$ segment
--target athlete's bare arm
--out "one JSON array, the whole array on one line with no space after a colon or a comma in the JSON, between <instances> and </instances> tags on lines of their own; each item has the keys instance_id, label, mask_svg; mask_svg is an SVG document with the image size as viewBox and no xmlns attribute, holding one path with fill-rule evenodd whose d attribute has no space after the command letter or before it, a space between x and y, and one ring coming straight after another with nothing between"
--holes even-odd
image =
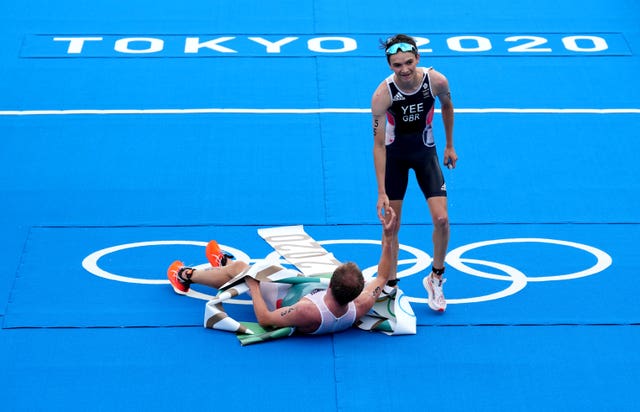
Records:
<instances>
[{"instance_id":1,"label":"athlete's bare arm","mask_svg":"<svg viewBox=\"0 0 640 412\"><path fill-rule=\"evenodd\" d=\"M385 208L385 214L383 222L383 233L380 259L378 265L378 271L377 276L368 282L359 296L355 299L356 311L356 320L369 311L375 303L388 279L389 275L394 264L394 257L393 244L390 240L397 229L398 223L397 217L395 211L390 207Z\"/></svg>"},{"instance_id":2,"label":"athlete's bare arm","mask_svg":"<svg viewBox=\"0 0 640 412\"><path fill-rule=\"evenodd\" d=\"M389 206L389 200L386 194L385 185L386 150L385 143L386 113L391 104L391 98L385 81L382 81L374 93L372 99L371 107L372 113L373 137L374 138L373 153L378 192L377 212L380 222L384 221L383 211Z\"/></svg>"},{"instance_id":3,"label":"athlete's bare arm","mask_svg":"<svg viewBox=\"0 0 640 412\"><path fill-rule=\"evenodd\" d=\"M294 305L280 308L273 311L269 310L261 293L258 281L250 277L246 277L245 280L251 292L254 310L258 323L263 327L283 327L290 326L298 328L300 332L311 332L317 329L321 322L321 315L317 308L313 303L306 299L302 299Z\"/></svg>"},{"instance_id":4,"label":"athlete's bare arm","mask_svg":"<svg viewBox=\"0 0 640 412\"><path fill-rule=\"evenodd\" d=\"M454 148L453 134L454 118L454 110L448 80L444 75L432 69L429 73L433 93L438 99L440 103L441 112L445 133L446 143L443 158L443 162L446 166L450 163L452 168L455 168L458 158L457 154Z\"/></svg>"}]
</instances>

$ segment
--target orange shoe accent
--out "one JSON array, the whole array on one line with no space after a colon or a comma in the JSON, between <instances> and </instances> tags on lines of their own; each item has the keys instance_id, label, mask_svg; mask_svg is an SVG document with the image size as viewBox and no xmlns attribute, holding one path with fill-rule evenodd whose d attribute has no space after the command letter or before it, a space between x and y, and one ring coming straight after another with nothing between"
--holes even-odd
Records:
<instances>
[{"instance_id":1,"label":"orange shoe accent","mask_svg":"<svg viewBox=\"0 0 640 412\"><path fill-rule=\"evenodd\" d=\"M175 292L179 294L186 294L189 290L189 285L183 282L178 275L179 271L184 265L183 261L175 260L169 267L167 271L167 275L170 282Z\"/></svg>"},{"instance_id":2,"label":"orange shoe accent","mask_svg":"<svg viewBox=\"0 0 640 412\"><path fill-rule=\"evenodd\" d=\"M207 259L212 267L216 267L223 266L223 259L224 255L220 248L216 240L212 240L207 244L205 252Z\"/></svg>"}]
</instances>

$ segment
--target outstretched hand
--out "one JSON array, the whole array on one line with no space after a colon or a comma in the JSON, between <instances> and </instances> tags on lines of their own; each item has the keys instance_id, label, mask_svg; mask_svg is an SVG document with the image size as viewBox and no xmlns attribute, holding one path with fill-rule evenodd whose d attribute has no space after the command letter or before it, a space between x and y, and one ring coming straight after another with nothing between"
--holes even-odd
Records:
<instances>
[{"instance_id":1,"label":"outstretched hand","mask_svg":"<svg viewBox=\"0 0 640 412\"><path fill-rule=\"evenodd\" d=\"M387 209L389 206L389 199L387 195L379 195L377 205L376 204L378 218L381 223L384 224L384 218L385 220L384 214Z\"/></svg>"},{"instance_id":2,"label":"outstretched hand","mask_svg":"<svg viewBox=\"0 0 640 412\"><path fill-rule=\"evenodd\" d=\"M389 235L395 232L398 226L398 221L397 216L394 210L391 206L387 206L384 211L385 212L384 219L382 222L385 235Z\"/></svg>"}]
</instances>

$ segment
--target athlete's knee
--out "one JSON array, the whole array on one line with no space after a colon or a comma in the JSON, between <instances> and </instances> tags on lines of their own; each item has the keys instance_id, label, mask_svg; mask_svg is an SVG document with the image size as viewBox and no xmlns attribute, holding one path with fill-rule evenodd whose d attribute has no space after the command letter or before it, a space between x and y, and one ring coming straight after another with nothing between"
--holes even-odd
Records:
<instances>
[{"instance_id":1,"label":"athlete's knee","mask_svg":"<svg viewBox=\"0 0 640 412\"><path fill-rule=\"evenodd\" d=\"M449 228L449 219L447 213L435 215L433 221L434 225L437 230L448 230Z\"/></svg>"},{"instance_id":2,"label":"athlete's knee","mask_svg":"<svg viewBox=\"0 0 640 412\"><path fill-rule=\"evenodd\" d=\"M227 265L227 268L229 268L231 272L235 275L240 273L248 267L249 267L249 264L243 261L237 260Z\"/></svg>"}]
</instances>

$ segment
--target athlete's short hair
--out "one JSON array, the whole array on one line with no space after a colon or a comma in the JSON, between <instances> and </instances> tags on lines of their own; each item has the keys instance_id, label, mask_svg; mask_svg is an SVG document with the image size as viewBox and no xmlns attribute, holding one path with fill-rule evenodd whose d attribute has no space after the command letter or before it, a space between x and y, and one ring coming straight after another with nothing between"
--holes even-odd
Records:
<instances>
[{"instance_id":1,"label":"athlete's short hair","mask_svg":"<svg viewBox=\"0 0 640 412\"><path fill-rule=\"evenodd\" d=\"M329 288L331 288L333 296L340 305L345 305L355 299L362 291L364 287L364 278L361 270L354 262L347 262L337 267L333 273L330 281Z\"/></svg>"},{"instance_id":2,"label":"athlete's short hair","mask_svg":"<svg viewBox=\"0 0 640 412\"><path fill-rule=\"evenodd\" d=\"M385 50L386 57L388 62L390 61L390 57L393 53L389 54L389 50L393 45L404 43L410 45L414 47L410 50L416 57L418 54L417 44L414 38L408 35L404 34L397 34L390 37L383 41L382 39L380 42L380 48Z\"/></svg>"}]
</instances>

